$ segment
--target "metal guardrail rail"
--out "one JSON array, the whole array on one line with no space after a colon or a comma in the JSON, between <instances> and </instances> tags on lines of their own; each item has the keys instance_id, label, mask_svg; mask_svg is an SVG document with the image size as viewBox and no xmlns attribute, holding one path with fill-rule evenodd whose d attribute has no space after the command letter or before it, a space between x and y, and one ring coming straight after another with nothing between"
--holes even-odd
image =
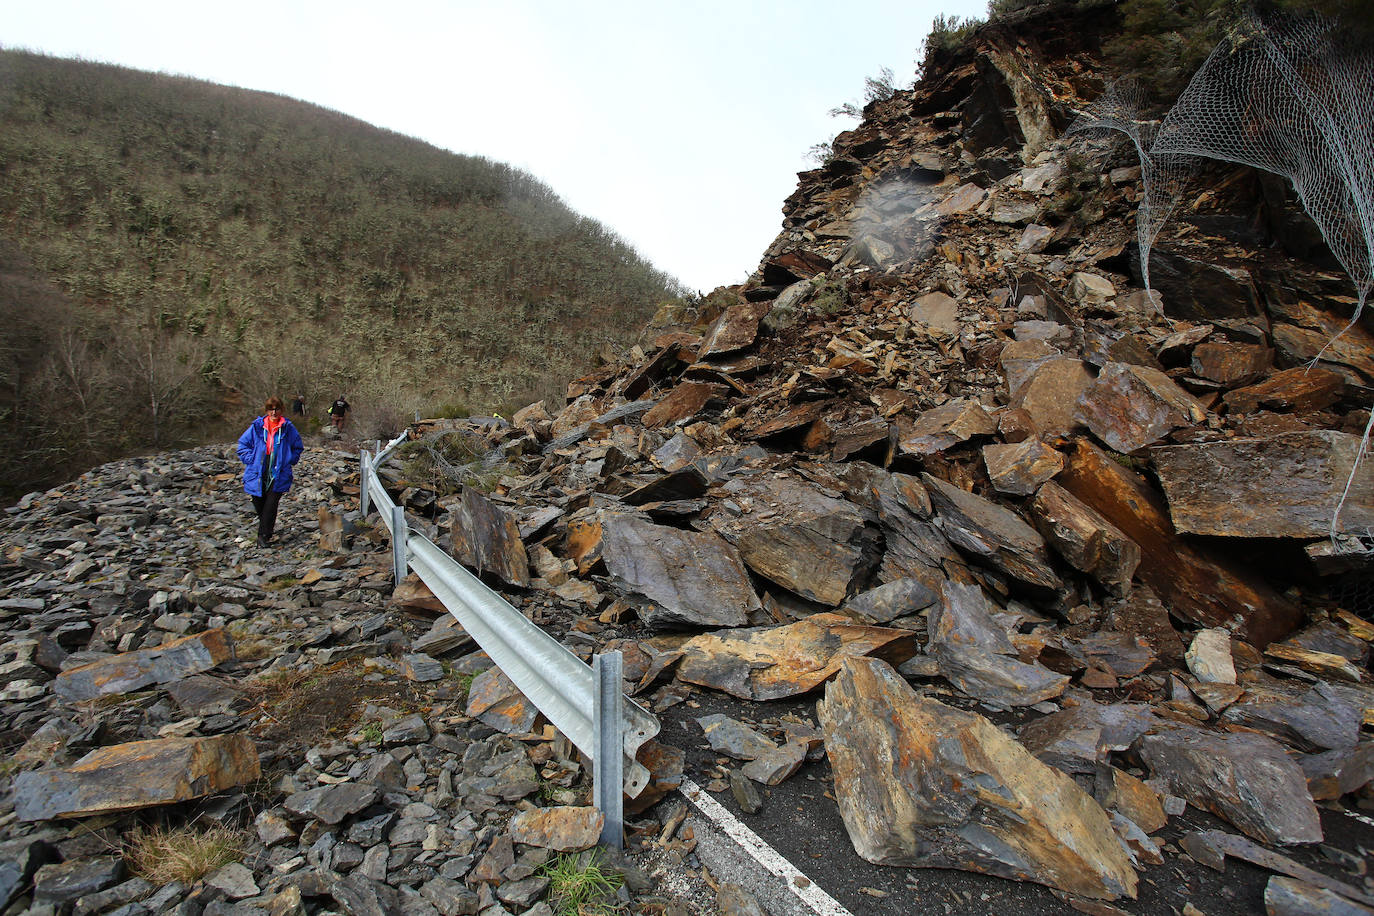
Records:
<instances>
[{"instance_id":1,"label":"metal guardrail rail","mask_svg":"<svg viewBox=\"0 0 1374 916\"><path fill-rule=\"evenodd\" d=\"M595 763L593 791L606 820L603 841L619 847L623 821L622 796L637 797L648 784L650 772L635 759L639 748L661 730L656 718L620 692L620 653L596 657L594 667L585 663L423 535L409 530L402 508L395 506L375 470L406 437L404 433L375 454L361 453L361 500L364 513L373 505L392 536L397 582L411 568L517 688L566 737ZM620 760L611 759L611 748L621 747Z\"/></svg>"}]
</instances>

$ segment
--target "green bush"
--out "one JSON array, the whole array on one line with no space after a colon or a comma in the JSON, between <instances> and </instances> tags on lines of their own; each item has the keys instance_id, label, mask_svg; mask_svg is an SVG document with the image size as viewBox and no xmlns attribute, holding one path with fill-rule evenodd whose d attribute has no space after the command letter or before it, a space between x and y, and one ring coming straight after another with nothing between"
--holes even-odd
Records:
<instances>
[{"instance_id":1,"label":"green bush","mask_svg":"<svg viewBox=\"0 0 1374 916\"><path fill-rule=\"evenodd\" d=\"M917 69L918 77L923 78L937 71L939 58L948 56L964 46L968 39L983 21L975 17L948 16L940 14L933 19L931 32L924 40Z\"/></svg>"}]
</instances>

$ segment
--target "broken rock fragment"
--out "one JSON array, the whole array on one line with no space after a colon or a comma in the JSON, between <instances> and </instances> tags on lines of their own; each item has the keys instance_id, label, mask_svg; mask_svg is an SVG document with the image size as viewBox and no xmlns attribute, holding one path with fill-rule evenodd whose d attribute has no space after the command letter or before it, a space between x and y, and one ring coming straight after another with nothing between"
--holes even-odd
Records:
<instances>
[{"instance_id":1,"label":"broken rock fragment","mask_svg":"<svg viewBox=\"0 0 1374 916\"><path fill-rule=\"evenodd\" d=\"M1098 439L1115 451L1127 453L1158 441L1173 430L1203 422L1207 414L1203 406L1160 371L1145 367L1113 362L1104 366L1096 381L1078 400L1078 416Z\"/></svg>"},{"instance_id":2,"label":"broken rock fragment","mask_svg":"<svg viewBox=\"0 0 1374 916\"><path fill-rule=\"evenodd\" d=\"M15 811L22 822L109 813L189 800L248 783L260 776L259 758L251 740L244 733L211 737L148 740L97 748L66 769L52 768L21 773L15 777Z\"/></svg>"},{"instance_id":3,"label":"broken rock fragment","mask_svg":"<svg viewBox=\"0 0 1374 916\"><path fill-rule=\"evenodd\" d=\"M1062 583L1049 564L1044 540L1033 528L1008 509L945 482L928 474L923 474L922 479L943 525L943 532L952 544L987 562L1018 582L1040 589L1058 589Z\"/></svg>"},{"instance_id":4,"label":"broken rock fragment","mask_svg":"<svg viewBox=\"0 0 1374 916\"><path fill-rule=\"evenodd\" d=\"M1258 439L1243 439L1156 448L1151 453L1178 532L1235 537L1318 537L1327 535L1335 508L1351 482L1339 520L1342 530L1363 530L1374 525L1374 466L1362 461L1353 482L1350 477L1360 450L1360 436L1327 430L1314 430Z\"/></svg>"},{"instance_id":5,"label":"broken rock fragment","mask_svg":"<svg viewBox=\"0 0 1374 916\"><path fill-rule=\"evenodd\" d=\"M1185 654L1185 660L1189 669L1200 682L1207 683L1236 684L1236 672L1231 653L1230 632L1222 628L1212 628L1199 631Z\"/></svg>"},{"instance_id":6,"label":"broken rock fragment","mask_svg":"<svg viewBox=\"0 0 1374 916\"><path fill-rule=\"evenodd\" d=\"M935 659L939 673L966 695L1000 706L1027 706L1061 695L1070 679L1036 664L1028 664L1020 660L1006 630L992 618L985 596L978 585L946 581L942 587L941 600L931 608L928 623L928 651Z\"/></svg>"},{"instance_id":7,"label":"broken rock fragment","mask_svg":"<svg viewBox=\"0 0 1374 916\"><path fill-rule=\"evenodd\" d=\"M644 596L651 604L639 613L651 625L741 626L747 623L749 612L762 608L736 548L710 532L691 532L651 523L631 516L615 516L605 520L602 538L602 555L609 571L630 591Z\"/></svg>"},{"instance_id":8,"label":"broken rock fragment","mask_svg":"<svg viewBox=\"0 0 1374 916\"><path fill-rule=\"evenodd\" d=\"M684 644L677 675L680 680L717 689L744 699L770 700L807 693L833 675L846 657L875 654L897 665L916 654L915 635L911 631L858 625L838 614L822 613L785 626L700 635Z\"/></svg>"},{"instance_id":9,"label":"broken rock fragment","mask_svg":"<svg viewBox=\"0 0 1374 916\"><path fill-rule=\"evenodd\" d=\"M911 614L929 606L937 600L937 594L919 580L902 577L857 595L843 606L843 612L865 622L878 623L887 623L899 617Z\"/></svg>"},{"instance_id":10,"label":"broken rock fragment","mask_svg":"<svg viewBox=\"0 0 1374 916\"><path fill-rule=\"evenodd\" d=\"M461 502L452 512L453 519L449 530L452 541L452 554L459 562L480 574L490 572L508 584L523 587L529 587L529 561L515 520L472 487L464 487Z\"/></svg>"},{"instance_id":11,"label":"broken rock fragment","mask_svg":"<svg viewBox=\"0 0 1374 916\"><path fill-rule=\"evenodd\" d=\"M1055 480L1074 496L1098 512L1141 548L1141 561L1135 576L1149 586L1173 615L1210 627L1221 626L1237 618L1243 621L1239 635L1260 647L1289 634L1302 620L1302 612L1254 575L1239 569L1234 562L1177 536L1161 498L1136 474L1127 470L1099 449L1080 439L1068 457L1066 470Z\"/></svg>"},{"instance_id":12,"label":"broken rock fragment","mask_svg":"<svg viewBox=\"0 0 1374 916\"><path fill-rule=\"evenodd\" d=\"M233 656L232 645L224 629L213 629L169 642L159 647L128 652L65 671L58 675L53 684L53 692L67 701L85 700L107 695L134 691L156 684L168 683L190 675L210 670Z\"/></svg>"},{"instance_id":13,"label":"broken rock fragment","mask_svg":"<svg viewBox=\"0 0 1374 916\"><path fill-rule=\"evenodd\" d=\"M716 524L716 531L735 545L743 562L753 571L806 598L835 608L846 600L857 576L876 558L862 512L851 502L822 494L819 490L791 477L756 476L733 479L719 491L743 509L737 517Z\"/></svg>"},{"instance_id":14,"label":"broken rock fragment","mask_svg":"<svg viewBox=\"0 0 1374 916\"><path fill-rule=\"evenodd\" d=\"M1099 513L1053 482L1043 484L1030 506L1031 513L1037 528L1051 546L1074 567L1092 576L1114 593L1120 595L1129 591L1131 580L1141 560L1140 548L1119 529Z\"/></svg>"},{"instance_id":15,"label":"broken rock fragment","mask_svg":"<svg viewBox=\"0 0 1374 916\"><path fill-rule=\"evenodd\" d=\"M1137 877L1105 811L1067 775L1043 764L988 720L918 695L892 668L877 659L847 659L817 708L835 778L836 797L849 835L859 856L874 864L956 868L1035 882L1098 900L1135 895Z\"/></svg>"},{"instance_id":16,"label":"broken rock fragment","mask_svg":"<svg viewBox=\"0 0 1374 916\"><path fill-rule=\"evenodd\" d=\"M517 813L510 823L509 832L512 841L562 852L572 852L596 846L604 821L604 815L594 807L562 806L551 808L534 808Z\"/></svg>"},{"instance_id":17,"label":"broken rock fragment","mask_svg":"<svg viewBox=\"0 0 1374 916\"><path fill-rule=\"evenodd\" d=\"M1064 468L1064 458L1056 451L1046 446L1038 439L1033 437L1014 444L996 444L985 446L983 452L984 463L993 486L1000 492L1016 495L1030 495Z\"/></svg>"},{"instance_id":18,"label":"broken rock fragment","mask_svg":"<svg viewBox=\"0 0 1374 916\"><path fill-rule=\"evenodd\" d=\"M1275 740L1253 733L1219 734L1188 726L1176 726L1152 735L1146 735L1139 741L1139 753L1154 776L1163 780L1172 793L1205 810L1209 810L1260 842L1283 845L1322 841L1322 827L1303 772Z\"/></svg>"},{"instance_id":19,"label":"broken rock fragment","mask_svg":"<svg viewBox=\"0 0 1374 916\"><path fill-rule=\"evenodd\" d=\"M975 399L957 399L921 413L914 421L900 427L899 449L903 454L921 456L937 453L977 436L991 435L996 432L996 422Z\"/></svg>"}]
</instances>

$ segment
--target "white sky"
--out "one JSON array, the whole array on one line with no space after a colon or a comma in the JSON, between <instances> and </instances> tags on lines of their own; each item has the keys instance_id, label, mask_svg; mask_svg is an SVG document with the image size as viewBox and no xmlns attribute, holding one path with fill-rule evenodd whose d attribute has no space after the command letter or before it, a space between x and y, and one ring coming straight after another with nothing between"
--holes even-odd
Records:
<instances>
[{"instance_id":1,"label":"white sky","mask_svg":"<svg viewBox=\"0 0 1374 916\"><path fill-rule=\"evenodd\" d=\"M828 109L862 98L864 78L889 66L901 86L911 83L918 48L936 13L984 16L986 0L860 0L846 4L813 0L509 0L500 3L471 0L243 0L224 4L179 0L1 0L0 45L189 76L308 100L447 149L510 163L545 181L572 208L609 226L661 269L700 291L744 280L780 229L782 201L796 188L796 172L812 167L806 151L855 122L827 116Z\"/></svg>"}]
</instances>

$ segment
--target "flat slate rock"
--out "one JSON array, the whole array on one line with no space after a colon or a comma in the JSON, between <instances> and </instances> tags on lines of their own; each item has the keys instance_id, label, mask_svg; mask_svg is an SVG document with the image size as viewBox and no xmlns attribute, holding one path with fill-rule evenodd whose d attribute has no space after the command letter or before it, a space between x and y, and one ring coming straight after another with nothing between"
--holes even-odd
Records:
<instances>
[{"instance_id":1,"label":"flat slate rock","mask_svg":"<svg viewBox=\"0 0 1374 916\"><path fill-rule=\"evenodd\" d=\"M644 596L651 603L640 610L642 618L652 626L744 626L748 621L748 613L762 608L737 549L713 533L685 531L655 524L630 516L611 516L603 522L602 555L608 570L628 591Z\"/></svg>"},{"instance_id":2,"label":"flat slate rock","mask_svg":"<svg viewBox=\"0 0 1374 916\"><path fill-rule=\"evenodd\" d=\"M1011 510L924 473L922 478L950 543L994 567L1016 581L1041 590L1057 590L1063 584L1050 565L1045 542L1039 533Z\"/></svg>"},{"instance_id":3,"label":"flat slate rock","mask_svg":"<svg viewBox=\"0 0 1374 916\"><path fill-rule=\"evenodd\" d=\"M736 546L744 563L758 574L809 600L835 608L846 600L858 575L870 564L872 537L867 535L865 515L853 503L827 495L800 480L763 475L736 478L720 488L721 495L745 509L738 516L715 524L716 531Z\"/></svg>"},{"instance_id":4,"label":"flat slate rock","mask_svg":"<svg viewBox=\"0 0 1374 916\"><path fill-rule=\"evenodd\" d=\"M1290 634L1302 621L1304 614L1255 575L1204 546L1186 541L1177 534L1161 497L1138 475L1119 465L1100 449L1080 439L1069 454L1066 469L1055 482L1100 514L1140 548L1141 560L1135 575L1155 592L1174 616L1208 627L1227 625L1235 619L1242 621L1240 636L1261 647Z\"/></svg>"},{"instance_id":5,"label":"flat slate rock","mask_svg":"<svg viewBox=\"0 0 1374 916\"><path fill-rule=\"evenodd\" d=\"M464 486L461 503L452 511L452 520L449 530L452 543L451 553L457 561L479 574L491 573L510 585L527 588L530 583L528 557L515 519L471 487Z\"/></svg>"},{"instance_id":6,"label":"flat slate rock","mask_svg":"<svg viewBox=\"0 0 1374 916\"><path fill-rule=\"evenodd\" d=\"M604 815L594 807L562 806L551 808L535 808L519 812L511 819L508 829L511 841L564 853L580 851L597 845L604 821Z\"/></svg>"},{"instance_id":7,"label":"flat slate rock","mask_svg":"<svg viewBox=\"0 0 1374 916\"><path fill-rule=\"evenodd\" d=\"M375 786L353 783L319 787L290 795L283 803L286 810L298 816L311 818L321 823L333 826L341 823L344 819L365 809L377 799L379 792Z\"/></svg>"},{"instance_id":8,"label":"flat slate rock","mask_svg":"<svg viewBox=\"0 0 1374 916\"><path fill-rule=\"evenodd\" d=\"M1269 437L1160 447L1150 453L1168 501L1170 516L1178 532L1216 536L1314 538L1328 535L1336 505L1350 484L1338 522L1340 531L1361 531L1374 527L1374 463L1362 461L1353 482L1350 477L1360 450L1360 436L1328 430L1313 430Z\"/></svg>"},{"instance_id":9,"label":"flat slate rock","mask_svg":"<svg viewBox=\"0 0 1374 916\"><path fill-rule=\"evenodd\" d=\"M259 758L251 740L244 734L197 738L170 738L127 743L96 749L66 769L51 768L18 774L15 778L15 809L20 820L29 821L110 813L190 800L251 782L260 776Z\"/></svg>"},{"instance_id":10,"label":"flat slate rock","mask_svg":"<svg viewBox=\"0 0 1374 916\"><path fill-rule=\"evenodd\" d=\"M1220 734L1186 726L1176 726L1139 739L1139 753L1153 775L1165 782L1173 794L1217 815L1260 842L1280 845L1321 842L1323 830L1303 772L1275 740L1253 733Z\"/></svg>"},{"instance_id":11,"label":"flat slate rock","mask_svg":"<svg viewBox=\"0 0 1374 916\"><path fill-rule=\"evenodd\" d=\"M152 685L168 683L209 670L233 657L233 648L227 632L222 629L212 629L175 640L158 647L127 652L64 671L53 681L53 692L67 701L87 700L102 696L139 690Z\"/></svg>"}]
</instances>

